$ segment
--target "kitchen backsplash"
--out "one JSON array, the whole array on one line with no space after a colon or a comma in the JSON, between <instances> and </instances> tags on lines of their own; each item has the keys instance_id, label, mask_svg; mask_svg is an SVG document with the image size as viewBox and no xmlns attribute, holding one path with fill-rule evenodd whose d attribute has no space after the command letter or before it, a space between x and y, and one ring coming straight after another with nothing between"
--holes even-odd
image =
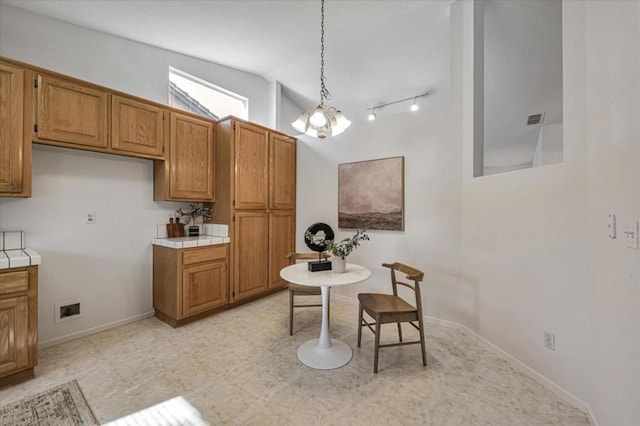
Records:
<instances>
[{"instance_id":1,"label":"kitchen backsplash","mask_svg":"<svg viewBox=\"0 0 640 426\"><path fill-rule=\"evenodd\" d=\"M0 250L15 250L22 249L26 248L26 235L24 231L0 231Z\"/></svg>"},{"instance_id":2,"label":"kitchen backsplash","mask_svg":"<svg viewBox=\"0 0 640 426\"><path fill-rule=\"evenodd\" d=\"M200 231L200 235L205 235L221 237L228 238L228 225L218 224L200 224L198 226ZM153 238L159 239L160 238L168 238L168 236L166 224L154 226L154 233ZM188 235L188 232L185 227L185 235Z\"/></svg>"}]
</instances>

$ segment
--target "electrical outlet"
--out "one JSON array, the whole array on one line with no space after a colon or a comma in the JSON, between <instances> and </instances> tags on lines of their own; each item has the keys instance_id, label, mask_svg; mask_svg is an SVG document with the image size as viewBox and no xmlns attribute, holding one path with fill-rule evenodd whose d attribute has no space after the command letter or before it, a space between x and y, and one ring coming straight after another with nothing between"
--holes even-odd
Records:
<instances>
[{"instance_id":1,"label":"electrical outlet","mask_svg":"<svg viewBox=\"0 0 640 426\"><path fill-rule=\"evenodd\" d=\"M94 224L96 221L96 216L95 211L88 211L87 213L86 220L86 224Z\"/></svg>"},{"instance_id":2,"label":"electrical outlet","mask_svg":"<svg viewBox=\"0 0 640 426\"><path fill-rule=\"evenodd\" d=\"M555 351L555 333L545 332L544 335L544 345L549 349Z\"/></svg>"}]
</instances>

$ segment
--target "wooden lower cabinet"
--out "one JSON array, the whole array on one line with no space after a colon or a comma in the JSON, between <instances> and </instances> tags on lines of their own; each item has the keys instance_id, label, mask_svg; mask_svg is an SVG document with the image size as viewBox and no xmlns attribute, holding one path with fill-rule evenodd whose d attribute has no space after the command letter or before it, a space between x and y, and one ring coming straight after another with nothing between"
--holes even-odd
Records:
<instances>
[{"instance_id":1,"label":"wooden lower cabinet","mask_svg":"<svg viewBox=\"0 0 640 426\"><path fill-rule=\"evenodd\" d=\"M34 368L37 363L37 266L0 270L0 388L26 380L34 377Z\"/></svg>"},{"instance_id":2,"label":"wooden lower cabinet","mask_svg":"<svg viewBox=\"0 0 640 426\"><path fill-rule=\"evenodd\" d=\"M227 266L226 261L215 261L184 268L182 284L183 294L182 301L183 299L182 313L185 318L223 305L227 303Z\"/></svg>"},{"instance_id":3,"label":"wooden lower cabinet","mask_svg":"<svg viewBox=\"0 0 640 426\"><path fill-rule=\"evenodd\" d=\"M269 233L267 213L263 211L235 211L233 240L234 254L234 266L232 294L232 301L237 301L258 295L268 290L268 237Z\"/></svg>"},{"instance_id":4,"label":"wooden lower cabinet","mask_svg":"<svg viewBox=\"0 0 640 426\"><path fill-rule=\"evenodd\" d=\"M290 253L295 252L295 212L292 210L285 210L281 211L269 211L269 289L279 288L287 285L287 282L280 277L280 270L288 265L288 259L287 257Z\"/></svg>"},{"instance_id":5,"label":"wooden lower cabinet","mask_svg":"<svg viewBox=\"0 0 640 426\"><path fill-rule=\"evenodd\" d=\"M180 325L197 315L228 305L228 244L217 245L183 249L176 249L159 246L153 246L153 303L156 317L175 327Z\"/></svg>"}]
</instances>

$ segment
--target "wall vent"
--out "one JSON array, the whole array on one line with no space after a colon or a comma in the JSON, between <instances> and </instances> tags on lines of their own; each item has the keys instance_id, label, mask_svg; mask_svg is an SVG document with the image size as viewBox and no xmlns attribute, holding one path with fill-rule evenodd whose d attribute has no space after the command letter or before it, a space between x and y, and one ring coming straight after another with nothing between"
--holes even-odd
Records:
<instances>
[{"instance_id":1,"label":"wall vent","mask_svg":"<svg viewBox=\"0 0 640 426\"><path fill-rule=\"evenodd\" d=\"M54 304L54 323L58 323L76 319L84 317L81 307L82 304L80 300L74 300L72 301Z\"/></svg>"},{"instance_id":2,"label":"wall vent","mask_svg":"<svg viewBox=\"0 0 640 426\"><path fill-rule=\"evenodd\" d=\"M544 118L544 113L541 113L537 114L529 115L527 121L527 125L536 125L541 124Z\"/></svg>"}]
</instances>

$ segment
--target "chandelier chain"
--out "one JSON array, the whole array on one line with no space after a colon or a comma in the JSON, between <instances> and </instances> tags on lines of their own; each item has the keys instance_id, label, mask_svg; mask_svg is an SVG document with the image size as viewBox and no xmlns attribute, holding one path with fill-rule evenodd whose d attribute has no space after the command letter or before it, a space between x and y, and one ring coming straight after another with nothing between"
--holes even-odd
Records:
<instances>
[{"instance_id":1,"label":"chandelier chain","mask_svg":"<svg viewBox=\"0 0 640 426\"><path fill-rule=\"evenodd\" d=\"M324 0L321 0L321 74L320 78L321 88L320 93L321 105L324 100L331 100L331 95L327 88L326 88L324 72Z\"/></svg>"}]
</instances>

